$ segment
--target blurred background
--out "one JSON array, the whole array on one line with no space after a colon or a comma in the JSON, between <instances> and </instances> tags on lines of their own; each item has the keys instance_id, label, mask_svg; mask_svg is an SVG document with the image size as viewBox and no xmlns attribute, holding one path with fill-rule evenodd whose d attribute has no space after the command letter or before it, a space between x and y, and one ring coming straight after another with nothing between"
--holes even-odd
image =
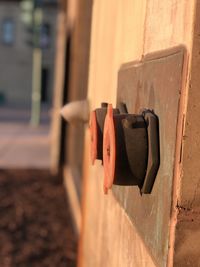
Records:
<instances>
[{"instance_id":1,"label":"blurred background","mask_svg":"<svg viewBox=\"0 0 200 267\"><path fill-rule=\"evenodd\" d=\"M80 229L80 221L81 215L80 206L82 182L81 182L83 154L84 125L81 121L70 126L60 117L60 108L69 101L84 99L87 94L87 86L91 16L91 1L84 1L84 10L82 1L54 0L7 0L0 2L0 266L4 267L9 266L76 266L77 256L77 242Z\"/></svg>"}]
</instances>

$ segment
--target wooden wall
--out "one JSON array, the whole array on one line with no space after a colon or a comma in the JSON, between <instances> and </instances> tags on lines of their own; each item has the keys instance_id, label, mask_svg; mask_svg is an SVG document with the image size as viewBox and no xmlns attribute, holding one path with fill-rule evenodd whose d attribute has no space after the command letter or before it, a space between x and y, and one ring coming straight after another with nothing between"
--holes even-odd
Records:
<instances>
[{"instance_id":1,"label":"wooden wall","mask_svg":"<svg viewBox=\"0 0 200 267\"><path fill-rule=\"evenodd\" d=\"M193 44L191 58L191 63L189 71L188 86L186 93L187 105L185 105L184 116L183 118L184 122L183 135L181 141L181 154L179 168L179 174L175 186L178 192L177 201L177 213L175 233L175 243L174 266L200 266L200 226L200 177L199 173L200 159L200 123L199 119L200 109L200 89L199 91L200 77L199 73L200 67L200 37L199 39L200 31L200 1L197 1L196 6L193 34Z\"/></svg>"},{"instance_id":2,"label":"wooden wall","mask_svg":"<svg viewBox=\"0 0 200 267\"><path fill-rule=\"evenodd\" d=\"M187 52L187 67L184 76L177 132L177 143L175 163L174 184L174 189L172 207L172 216L169 224L171 228L168 267L173 265L174 248L176 223L178 214L177 203L180 197L180 182L182 161L180 161L180 156L183 152L182 147L182 141L184 118L186 113L187 101L189 86L188 79L191 68L191 59L193 40L193 28L196 6L196 1L176 0L167 0L163 1L155 0L129 0L125 1L121 0L94 0L93 5L92 34L91 39L90 62L89 87L88 96L91 102L91 108L93 109L99 106L101 102L109 102L115 105L116 101L117 85L117 77L120 66L124 63L139 59L145 54L155 51L172 47L181 44L185 45ZM139 236L135 227L130 221L124 210L121 208L111 192L106 196L103 194L102 185L103 171L100 162L92 168L89 159L89 135L87 130L85 141L84 176L83 226L80 245L79 262L79 266L112 267L128 267L132 266L141 267L155 266L147 249ZM186 164L191 164L189 160L191 153L188 143L188 151L185 155L185 163L187 180L191 179L189 174L190 168ZM180 263L180 257L175 257L176 266L199 266L197 265L187 265L187 261ZM188 116L197 110L197 102L195 108L193 102L189 105L188 112ZM195 199L193 203L199 203L193 185L190 200ZM193 133L190 137L198 138L195 129L195 124L193 124ZM197 188L199 179L194 175L195 184ZM181 245L177 243L177 252ZM198 150L193 155L198 157ZM194 91L193 97L196 97L196 92ZM186 125L186 131L190 129ZM188 117L188 121L193 120ZM191 203L186 198L187 203ZM179 255L183 255L180 251Z\"/></svg>"}]
</instances>

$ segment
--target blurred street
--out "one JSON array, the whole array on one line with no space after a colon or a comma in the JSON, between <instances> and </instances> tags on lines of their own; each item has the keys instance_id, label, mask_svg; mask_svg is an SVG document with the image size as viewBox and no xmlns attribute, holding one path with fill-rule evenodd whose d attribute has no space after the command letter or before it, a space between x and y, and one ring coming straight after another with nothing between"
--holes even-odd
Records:
<instances>
[{"instance_id":1,"label":"blurred street","mask_svg":"<svg viewBox=\"0 0 200 267\"><path fill-rule=\"evenodd\" d=\"M23 109L13 109L1 107L0 112L0 168L50 168L50 142L49 127L50 129L49 120L49 113L47 109L43 108L41 116L41 123L39 127L32 127L30 124L30 111Z\"/></svg>"},{"instance_id":2,"label":"blurred street","mask_svg":"<svg viewBox=\"0 0 200 267\"><path fill-rule=\"evenodd\" d=\"M12 108L8 107L0 107L0 212L1 216L0 225L0 266L5 267L29 267L27 266L40 267L54 266L63 267L67 266L76 267L77 236L75 235L69 204L66 198L66 193L60 177L52 176L49 170L50 168L50 112L48 108L43 105L41 113L41 122L39 126L33 127L30 123L31 111L27 109Z\"/></svg>"}]
</instances>

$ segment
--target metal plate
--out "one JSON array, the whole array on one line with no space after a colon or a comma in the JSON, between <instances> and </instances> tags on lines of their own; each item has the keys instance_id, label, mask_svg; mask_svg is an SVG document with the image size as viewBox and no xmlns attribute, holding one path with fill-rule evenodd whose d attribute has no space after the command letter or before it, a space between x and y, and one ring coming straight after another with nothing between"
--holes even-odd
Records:
<instances>
[{"instance_id":1,"label":"metal plate","mask_svg":"<svg viewBox=\"0 0 200 267\"><path fill-rule=\"evenodd\" d=\"M115 196L130 218L135 225L158 266L166 266L168 250L170 216L171 208L173 175L175 151L177 121L180 95L182 84L182 76L185 50L182 46L174 49L145 56L141 62L133 62L122 66L119 72L118 79L118 90L117 105L121 102L126 103L129 113L137 113L144 108L153 109L155 113L159 118L160 138L160 166L153 189L151 194L141 196L139 190L136 186L125 187L113 185L113 191Z\"/></svg>"}]
</instances>

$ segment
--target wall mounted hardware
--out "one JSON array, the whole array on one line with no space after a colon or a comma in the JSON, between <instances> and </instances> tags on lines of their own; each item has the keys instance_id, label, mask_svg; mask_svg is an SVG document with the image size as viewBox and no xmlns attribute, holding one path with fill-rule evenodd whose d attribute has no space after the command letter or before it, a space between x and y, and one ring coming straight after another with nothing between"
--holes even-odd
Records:
<instances>
[{"instance_id":1,"label":"wall mounted hardware","mask_svg":"<svg viewBox=\"0 0 200 267\"><path fill-rule=\"evenodd\" d=\"M97 109L91 113L90 130L91 128L91 154L92 164L94 164L95 159L99 159L103 160L104 170L104 192L106 193L112 186L112 184L121 185L135 185L139 186L141 193L150 193L159 167L159 139L158 118L151 110L144 110L139 114L129 114L125 104L120 103L117 109L113 109L111 104L102 103L101 108Z\"/></svg>"},{"instance_id":2,"label":"wall mounted hardware","mask_svg":"<svg viewBox=\"0 0 200 267\"><path fill-rule=\"evenodd\" d=\"M107 108L108 104L106 103L102 103L101 106L101 108L98 108L91 112L90 119L90 149L91 159L92 165L93 165L96 159L103 160L103 131L105 119L107 111ZM113 113L117 113L116 114L120 112L119 109L113 109Z\"/></svg>"},{"instance_id":3,"label":"wall mounted hardware","mask_svg":"<svg viewBox=\"0 0 200 267\"><path fill-rule=\"evenodd\" d=\"M152 189L159 166L159 141L158 118L151 110L144 110L140 115L125 113L113 114L112 105L108 105L107 113L104 126L103 147L104 178L104 191L107 192L112 186L112 184L123 185L138 185L140 189L141 193L150 193Z\"/></svg>"},{"instance_id":4,"label":"wall mounted hardware","mask_svg":"<svg viewBox=\"0 0 200 267\"><path fill-rule=\"evenodd\" d=\"M156 261L156 265L161 266L166 266L168 252L169 236L169 223L171 219L171 207L173 182L176 152L177 128L177 124L179 113L181 92L183 83L184 65L184 58L187 59L187 54L186 49L180 46L172 49L154 52L143 57L140 61L127 62L121 66L118 73L117 90L117 108L120 102L126 103L129 114L141 114L144 107L154 111L159 119L160 151L160 166L158 170L151 194L141 194L136 185L127 187L112 185L112 193L119 204L125 211L141 236L148 249ZM147 170L151 168L147 166Z\"/></svg>"},{"instance_id":5,"label":"wall mounted hardware","mask_svg":"<svg viewBox=\"0 0 200 267\"><path fill-rule=\"evenodd\" d=\"M142 113L144 117L146 124L148 136L148 159L147 168L144 181L141 188L141 193L150 193L152 189L160 164L160 154L159 133L159 123L158 118L152 111L148 110L143 110Z\"/></svg>"},{"instance_id":6,"label":"wall mounted hardware","mask_svg":"<svg viewBox=\"0 0 200 267\"><path fill-rule=\"evenodd\" d=\"M60 113L65 120L71 123L71 122L80 121L86 123L89 121L89 102L86 98L85 100L74 101L66 104L65 107L64 105L60 111Z\"/></svg>"}]
</instances>

